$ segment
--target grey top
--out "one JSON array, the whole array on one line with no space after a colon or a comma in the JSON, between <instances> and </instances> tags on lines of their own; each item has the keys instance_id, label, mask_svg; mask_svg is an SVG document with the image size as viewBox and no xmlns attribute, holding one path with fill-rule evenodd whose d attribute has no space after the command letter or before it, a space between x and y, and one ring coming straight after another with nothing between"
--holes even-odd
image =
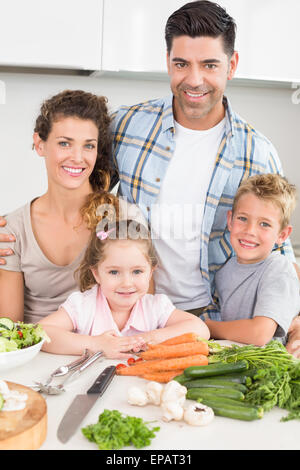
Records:
<instances>
[{"instance_id":1,"label":"grey top","mask_svg":"<svg viewBox=\"0 0 300 470\"><path fill-rule=\"evenodd\" d=\"M296 271L292 263L283 255L277 252L273 252L264 260L260 262L252 264L239 264L236 257L231 258L216 274L216 287L219 298L221 317L222 321L230 321L234 320L252 318L256 316L264 316L273 319L278 325L274 337L284 337L287 333L292 320L299 312L300 308L299 282Z\"/></svg>"}]
</instances>

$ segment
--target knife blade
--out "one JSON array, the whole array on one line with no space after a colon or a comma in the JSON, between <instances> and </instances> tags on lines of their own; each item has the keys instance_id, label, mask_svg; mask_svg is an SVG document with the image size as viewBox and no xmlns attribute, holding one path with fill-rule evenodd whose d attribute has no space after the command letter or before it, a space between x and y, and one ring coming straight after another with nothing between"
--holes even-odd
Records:
<instances>
[{"instance_id":1,"label":"knife blade","mask_svg":"<svg viewBox=\"0 0 300 470\"><path fill-rule=\"evenodd\" d=\"M116 366L109 366L104 369L97 378L91 387L87 390L86 394L77 395L65 413L60 423L57 433L57 437L62 443L66 443L75 432L84 418L93 406L99 397L104 393L114 376L116 371Z\"/></svg>"}]
</instances>

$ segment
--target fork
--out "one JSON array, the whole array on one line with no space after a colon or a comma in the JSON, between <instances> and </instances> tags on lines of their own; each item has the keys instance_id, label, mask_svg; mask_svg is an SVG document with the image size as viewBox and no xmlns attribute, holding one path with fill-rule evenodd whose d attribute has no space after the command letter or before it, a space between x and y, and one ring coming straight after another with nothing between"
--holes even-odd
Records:
<instances>
[{"instance_id":1,"label":"fork","mask_svg":"<svg viewBox=\"0 0 300 470\"><path fill-rule=\"evenodd\" d=\"M33 387L36 388L40 388L40 389L48 387L51 382L53 378L63 376L69 373L70 372L75 370L90 357L90 353L87 348L86 350L85 348L83 355L74 361L66 365L61 366L51 373L51 374L45 383L37 382L34 383L37 384Z\"/></svg>"},{"instance_id":2,"label":"fork","mask_svg":"<svg viewBox=\"0 0 300 470\"><path fill-rule=\"evenodd\" d=\"M50 395L55 395L60 394L65 391L64 387L66 383L70 381L71 379L73 380L76 376L81 374L84 370L97 360L97 359L103 355L103 351L99 351L94 354L88 357L82 365L74 370L72 374L67 377L66 378L61 384L53 386L49 385L42 384L38 382L36 382L40 389L39 391L46 393Z\"/></svg>"}]
</instances>

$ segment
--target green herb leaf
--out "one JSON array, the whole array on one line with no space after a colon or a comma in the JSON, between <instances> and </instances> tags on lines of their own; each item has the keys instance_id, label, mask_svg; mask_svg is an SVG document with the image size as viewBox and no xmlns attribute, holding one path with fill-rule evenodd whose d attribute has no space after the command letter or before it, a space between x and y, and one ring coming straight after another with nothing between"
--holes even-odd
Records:
<instances>
[{"instance_id":1,"label":"green herb leaf","mask_svg":"<svg viewBox=\"0 0 300 470\"><path fill-rule=\"evenodd\" d=\"M81 430L83 434L88 440L97 444L100 450L113 450L120 449L127 446L133 445L137 448L141 448L151 444L151 440L155 437L155 433L160 429L159 427L149 428L147 426L148 422L144 422L142 418L122 415L118 410L109 410L105 409L99 416L98 421L96 424L89 425Z\"/></svg>"}]
</instances>

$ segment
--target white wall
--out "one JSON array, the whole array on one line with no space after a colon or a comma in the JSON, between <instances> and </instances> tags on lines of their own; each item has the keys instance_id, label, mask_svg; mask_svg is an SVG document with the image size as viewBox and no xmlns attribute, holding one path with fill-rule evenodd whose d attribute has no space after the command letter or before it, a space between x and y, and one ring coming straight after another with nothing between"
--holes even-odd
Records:
<instances>
[{"instance_id":1,"label":"white wall","mask_svg":"<svg viewBox=\"0 0 300 470\"><path fill-rule=\"evenodd\" d=\"M110 77L91 78L91 77L1 72L0 79L5 83L6 95L5 105L0 103L0 153L1 157L0 178L0 214L4 214L13 210L32 198L43 193L46 188L46 178L43 160L31 150L33 127L42 100L66 88L74 89L78 88L107 96L111 110L122 104L133 104L148 99L159 97L169 93L169 81L151 81ZM300 147L299 143L300 105L292 102L292 97L296 90L280 88L257 88L245 86L230 85L227 90L227 95L230 99L236 111L270 139L278 150L286 176L300 189ZM293 217L294 229L292 240L294 244L300 244L300 204Z\"/></svg>"}]
</instances>

